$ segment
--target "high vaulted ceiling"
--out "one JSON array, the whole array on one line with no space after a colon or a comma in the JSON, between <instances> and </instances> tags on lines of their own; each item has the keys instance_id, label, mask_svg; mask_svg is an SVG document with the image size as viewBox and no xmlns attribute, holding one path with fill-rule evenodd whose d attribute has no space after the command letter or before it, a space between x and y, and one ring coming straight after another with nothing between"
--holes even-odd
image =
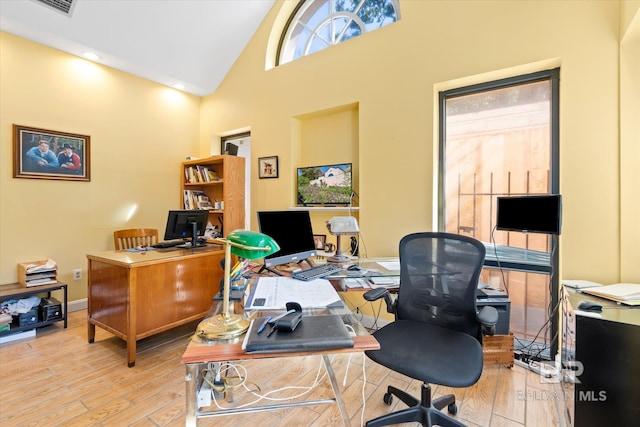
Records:
<instances>
[{"instance_id":1,"label":"high vaulted ceiling","mask_svg":"<svg viewBox=\"0 0 640 427\"><path fill-rule=\"evenodd\" d=\"M276 0L48 0L60 3L72 3L69 15L43 4L38 0L0 0L0 30L79 56L86 51L92 51L101 56L100 63L165 85L184 84L185 91L202 97L215 91L257 29Z\"/></svg>"}]
</instances>

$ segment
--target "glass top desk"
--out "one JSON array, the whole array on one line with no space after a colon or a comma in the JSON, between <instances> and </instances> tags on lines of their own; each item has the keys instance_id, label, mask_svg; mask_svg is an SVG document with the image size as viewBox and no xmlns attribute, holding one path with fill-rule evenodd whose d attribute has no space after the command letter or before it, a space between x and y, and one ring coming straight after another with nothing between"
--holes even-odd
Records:
<instances>
[{"instance_id":1,"label":"glass top desk","mask_svg":"<svg viewBox=\"0 0 640 427\"><path fill-rule=\"evenodd\" d=\"M313 309L303 309L303 316L330 314L339 315L345 324L350 325L355 330L354 347L349 348L307 352L259 353L248 353L241 348L244 335L227 340L208 339L197 333L193 335L181 359L186 367L186 426L196 426L198 418L282 409L292 407L337 403L345 425L349 425L349 415L346 410L329 356L338 353L357 353L380 348L378 343L359 322L345 304L341 300L325 308ZM325 399L286 401L278 403L260 405L256 404L244 407L239 403L235 409L232 402L225 402L226 409L219 409L215 407L198 407L198 392L203 382L203 374L211 363L222 363L234 361L300 356L320 354L328 376L334 397ZM285 310L251 310L244 313L252 319L263 316L280 314ZM214 301L213 305L205 318L217 315L221 310L221 302ZM237 309L243 309L235 304L231 304ZM248 287L254 285L251 280Z\"/></svg>"},{"instance_id":2,"label":"glass top desk","mask_svg":"<svg viewBox=\"0 0 640 427\"><path fill-rule=\"evenodd\" d=\"M330 280L338 290L346 291L347 289L360 290L367 290L378 285L396 289L399 285L400 269L399 257L382 257L380 258L353 258L343 263L338 264L342 269L326 277L326 279ZM277 274L286 275L295 270L304 268L304 264L296 264L287 266L279 266L275 267ZM326 260L319 257L313 260L315 265L325 264ZM360 270L354 271L347 270L349 266L359 266Z\"/></svg>"},{"instance_id":3,"label":"glass top desk","mask_svg":"<svg viewBox=\"0 0 640 427\"><path fill-rule=\"evenodd\" d=\"M399 258L395 257L389 258L371 258L353 259L341 265L343 269L327 277L334 285L338 289L343 291L350 290L367 290L374 287L386 287L390 289L395 289L399 287L400 279L400 267ZM361 270L352 271L348 270L348 266L358 266Z\"/></svg>"}]
</instances>

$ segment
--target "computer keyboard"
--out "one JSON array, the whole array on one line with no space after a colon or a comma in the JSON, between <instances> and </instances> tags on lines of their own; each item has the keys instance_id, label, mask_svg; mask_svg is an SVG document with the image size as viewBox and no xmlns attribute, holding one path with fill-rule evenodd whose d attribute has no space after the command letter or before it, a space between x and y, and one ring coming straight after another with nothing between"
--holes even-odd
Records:
<instances>
[{"instance_id":1,"label":"computer keyboard","mask_svg":"<svg viewBox=\"0 0 640 427\"><path fill-rule=\"evenodd\" d=\"M169 248L174 247L183 243L185 243L181 240L175 240L171 241L165 241L154 244L152 247L157 248Z\"/></svg>"},{"instance_id":2,"label":"computer keyboard","mask_svg":"<svg viewBox=\"0 0 640 427\"><path fill-rule=\"evenodd\" d=\"M339 265L327 263L291 273L291 277L298 280L307 281L325 277L343 269Z\"/></svg>"}]
</instances>

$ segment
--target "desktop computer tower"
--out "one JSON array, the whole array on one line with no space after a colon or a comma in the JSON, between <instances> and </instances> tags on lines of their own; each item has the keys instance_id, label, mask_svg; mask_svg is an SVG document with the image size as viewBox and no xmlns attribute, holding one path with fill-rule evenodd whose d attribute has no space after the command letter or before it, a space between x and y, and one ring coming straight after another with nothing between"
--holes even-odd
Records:
<instances>
[{"instance_id":1,"label":"desktop computer tower","mask_svg":"<svg viewBox=\"0 0 640 427\"><path fill-rule=\"evenodd\" d=\"M480 310L484 306L492 306L498 311L498 320L495 332L496 335L508 335L510 326L510 300L505 297L495 298L497 297L490 297L486 298L478 298L476 302L477 309Z\"/></svg>"}]
</instances>

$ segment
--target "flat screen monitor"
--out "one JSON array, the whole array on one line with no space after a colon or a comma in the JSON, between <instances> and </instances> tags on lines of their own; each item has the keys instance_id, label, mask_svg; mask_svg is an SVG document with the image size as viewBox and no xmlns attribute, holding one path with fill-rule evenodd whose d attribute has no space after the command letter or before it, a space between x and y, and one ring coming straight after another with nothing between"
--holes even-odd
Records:
<instances>
[{"instance_id":1,"label":"flat screen monitor","mask_svg":"<svg viewBox=\"0 0 640 427\"><path fill-rule=\"evenodd\" d=\"M280 250L273 254L265 257L264 262L265 267L270 267L295 262L300 262L317 255L314 241L312 227L309 212L305 210L294 210L290 211L261 211L257 212L260 233L261 232L273 238L280 245Z\"/></svg>"},{"instance_id":2,"label":"flat screen monitor","mask_svg":"<svg viewBox=\"0 0 640 427\"><path fill-rule=\"evenodd\" d=\"M205 232L208 220L208 210L169 210L165 233L164 240L187 239L191 239L188 244L182 246L187 247L206 246L206 243L198 244L198 236L203 236Z\"/></svg>"},{"instance_id":3,"label":"flat screen monitor","mask_svg":"<svg viewBox=\"0 0 640 427\"><path fill-rule=\"evenodd\" d=\"M297 197L298 205L304 206L309 205L351 205L353 191L352 186L352 163L345 163L343 164L337 164L318 166L312 166L297 168Z\"/></svg>"},{"instance_id":4,"label":"flat screen monitor","mask_svg":"<svg viewBox=\"0 0 640 427\"><path fill-rule=\"evenodd\" d=\"M497 214L496 227L498 230L553 234L560 234L561 228L561 195L537 195L533 196L523 196L497 197Z\"/></svg>"}]
</instances>

